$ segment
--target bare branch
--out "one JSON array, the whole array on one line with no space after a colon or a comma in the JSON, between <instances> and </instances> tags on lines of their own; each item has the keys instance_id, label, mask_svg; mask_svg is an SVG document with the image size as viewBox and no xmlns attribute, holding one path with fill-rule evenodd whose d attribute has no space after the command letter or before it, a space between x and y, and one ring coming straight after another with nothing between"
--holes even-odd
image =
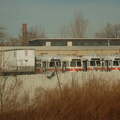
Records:
<instances>
[{"instance_id":1,"label":"bare branch","mask_svg":"<svg viewBox=\"0 0 120 120\"><path fill-rule=\"evenodd\" d=\"M68 37L77 38L81 38L85 37L86 31L88 25L88 21L84 19L83 15L80 13L75 13L74 19L73 20L70 24L69 26L68 24L68 27L65 26L61 28L60 33L61 37Z\"/></svg>"},{"instance_id":2,"label":"bare branch","mask_svg":"<svg viewBox=\"0 0 120 120\"><path fill-rule=\"evenodd\" d=\"M28 40L29 40L37 38L46 38L46 33L44 32L44 28L40 26L41 27L33 27L33 26L29 29L28 30L28 34L27 32Z\"/></svg>"},{"instance_id":3,"label":"bare branch","mask_svg":"<svg viewBox=\"0 0 120 120\"><path fill-rule=\"evenodd\" d=\"M107 23L102 29L98 30L99 31L95 33L95 36L101 38L119 38L120 36L120 24L118 24L112 25L111 23Z\"/></svg>"}]
</instances>

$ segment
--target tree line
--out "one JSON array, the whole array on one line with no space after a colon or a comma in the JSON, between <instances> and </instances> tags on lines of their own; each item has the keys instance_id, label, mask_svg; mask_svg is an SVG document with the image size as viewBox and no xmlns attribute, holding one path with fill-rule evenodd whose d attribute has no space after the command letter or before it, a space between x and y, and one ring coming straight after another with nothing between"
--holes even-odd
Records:
<instances>
[{"instance_id":1,"label":"tree line","mask_svg":"<svg viewBox=\"0 0 120 120\"><path fill-rule=\"evenodd\" d=\"M78 12L74 14L74 17L72 21L66 25L63 25L60 29L58 37L61 38L82 38L89 37L89 35L87 35L89 25L90 25L87 19L84 18L83 14L82 14L79 12ZM98 29L93 35L94 38L120 38L120 24L113 24L109 22L108 22L100 28L98 28ZM6 28L4 26L0 26L0 45L2 46L6 45L4 46L9 46L24 45L22 38L22 34L18 35L18 37L16 37L16 38L11 35L9 35L5 32ZM27 39L28 41L32 39L39 38L47 38L47 36L43 26L33 26L27 29Z\"/></svg>"}]
</instances>

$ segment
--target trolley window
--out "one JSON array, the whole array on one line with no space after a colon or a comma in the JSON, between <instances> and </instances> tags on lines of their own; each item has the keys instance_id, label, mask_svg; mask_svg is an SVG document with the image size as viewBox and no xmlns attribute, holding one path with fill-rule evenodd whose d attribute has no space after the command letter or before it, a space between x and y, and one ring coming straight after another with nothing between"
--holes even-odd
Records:
<instances>
[{"instance_id":1,"label":"trolley window","mask_svg":"<svg viewBox=\"0 0 120 120\"><path fill-rule=\"evenodd\" d=\"M80 67L81 66L81 62L77 62L77 66Z\"/></svg>"},{"instance_id":2,"label":"trolley window","mask_svg":"<svg viewBox=\"0 0 120 120\"><path fill-rule=\"evenodd\" d=\"M113 66L119 66L119 61L113 61Z\"/></svg>"},{"instance_id":3,"label":"trolley window","mask_svg":"<svg viewBox=\"0 0 120 120\"><path fill-rule=\"evenodd\" d=\"M63 63L62 61L62 66L64 67L68 67L69 66L69 62L64 61Z\"/></svg>"},{"instance_id":4,"label":"trolley window","mask_svg":"<svg viewBox=\"0 0 120 120\"><path fill-rule=\"evenodd\" d=\"M95 66L95 61L90 61L90 66Z\"/></svg>"},{"instance_id":5,"label":"trolley window","mask_svg":"<svg viewBox=\"0 0 120 120\"><path fill-rule=\"evenodd\" d=\"M101 66L101 62L100 61L96 61L96 65L99 66Z\"/></svg>"},{"instance_id":6,"label":"trolley window","mask_svg":"<svg viewBox=\"0 0 120 120\"><path fill-rule=\"evenodd\" d=\"M52 67L56 66L55 65L55 63L54 62L50 62L49 66Z\"/></svg>"},{"instance_id":7,"label":"trolley window","mask_svg":"<svg viewBox=\"0 0 120 120\"><path fill-rule=\"evenodd\" d=\"M71 63L70 61L70 67L76 67L76 63L72 61Z\"/></svg>"},{"instance_id":8,"label":"trolley window","mask_svg":"<svg viewBox=\"0 0 120 120\"><path fill-rule=\"evenodd\" d=\"M59 67L61 67L61 62L56 62L56 66Z\"/></svg>"}]
</instances>

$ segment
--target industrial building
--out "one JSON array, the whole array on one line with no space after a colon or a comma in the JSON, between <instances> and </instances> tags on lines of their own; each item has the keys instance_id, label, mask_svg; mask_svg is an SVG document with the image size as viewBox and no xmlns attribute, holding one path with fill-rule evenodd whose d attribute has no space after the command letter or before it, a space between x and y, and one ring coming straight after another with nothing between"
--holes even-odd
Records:
<instances>
[{"instance_id":1,"label":"industrial building","mask_svg":"<svg viewBox=\"0 0 120 120\"><path fill-rule=\"evenodd\" d=\"M0 51L16 49L34 49L35 51L35 55L48 54L55 54L62 55L60 54L78 55L95 54L120 54L120 38L38 38L28 41L27 36L27 26L26 24L22 24L22 31L23 45L25 46L0 46Z\"/></svg>"},{"instance_id":2,"label":"industrial building","mask_svg":"<svg viewBox=\"0 0 120 120\"><path fill-rule=\"evenodd\" d=\"M29 46L120 46L120 38L37 38L39 39L30 40L29 42Z\"/></svg>"},{"instance_id":3,"label":"industrial building","mask_svg":"<svg viewBox=\"0 0 120 120\"><path fill-rule=\"evenodd\" d=\"M120 54L120 38L37 38L39 39L30 40L29 43L29 47L35 48L35 53L38 54L68 54L77 55L94 54Z\"/></svg>"},{"instance_id":4,"label":"industrial building","mask_svg":"<svg viewBox=\"0 0 120 120\"><path fill-rule=\"evenodd\" d=\"M28 41L27 40L27 25L25 24L22 25L23 41L24 45L28 45L26 46L20 46L14 47L16 46L1 47L0 52L1 50L12 49L26 49L24 48L31 49L35 49L35 53L36 55L47 54L68 54L77 55L94 54L120 54L120 38L38 38Z\"/></svg>"}]
</instances>

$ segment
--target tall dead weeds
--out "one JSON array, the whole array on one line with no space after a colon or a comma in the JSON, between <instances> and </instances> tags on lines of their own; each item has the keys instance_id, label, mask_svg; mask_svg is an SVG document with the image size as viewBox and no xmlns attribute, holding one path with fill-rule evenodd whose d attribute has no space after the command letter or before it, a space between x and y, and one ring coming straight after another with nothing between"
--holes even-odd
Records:
<instances>
[{"instance_id":1,"label":"tall dead weeds","mask_svg":"<svg viewBox=\"0 0 120 120\"><path fill-rule=\"evenodd\" d=\"M113 82L112 84L105 80L101 78L96 78L93 76L87 81L82 84L79 84L79 79L71 82L71 84L65 84L62 88L62 96L58 87L51 89L37 88L35 91L34 96L31 103L29 105L29 100L23 104L28 104L27 106L24 106L24 109L14 109L10 111L4 113L0 115L0 119L5 120L16 120L14 119L21 120L120 120L120 82L115 83Z\"/></svg>"}]
</instances>

